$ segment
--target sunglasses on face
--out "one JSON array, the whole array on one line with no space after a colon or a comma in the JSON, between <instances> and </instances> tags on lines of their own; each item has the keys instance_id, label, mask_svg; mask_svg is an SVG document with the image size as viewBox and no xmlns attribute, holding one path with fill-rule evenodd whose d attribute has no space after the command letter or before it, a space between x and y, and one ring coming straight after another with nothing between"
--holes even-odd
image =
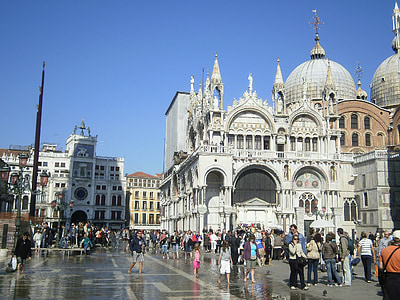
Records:
<instances>
[{"instance_id":1,"label":"sunglasses on face","mask_svg":"<svg viewBox=\"0 0 400 300\"><path fill-rule=\"evenodd\" d=\"M300 240L297 238L293 239L296 240Z\"/></svg>"}]
</instances>

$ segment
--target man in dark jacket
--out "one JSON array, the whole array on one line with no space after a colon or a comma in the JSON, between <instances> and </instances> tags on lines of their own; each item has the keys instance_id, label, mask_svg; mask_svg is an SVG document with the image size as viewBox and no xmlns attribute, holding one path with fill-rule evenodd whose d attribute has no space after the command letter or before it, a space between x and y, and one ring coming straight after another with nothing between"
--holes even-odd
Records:
<instances>
[{"instance_id":1,"label":"man in dark jacket","mask_svg":"<svg viewBox=\"0 0 400 300\"><path fill-rule=\"evenodd\" d=\"M133 255L133 261L129 269L128 273L130 274L132 269L135 265L138 261L139 263L139 274L141 274L144 260L143 249L145 246L145 241L142 236L142 232L140 230L132 239L129 245L129 248Z\"/></svg>"},{"instance_id":2,"label":"man in dark jacket","mask_svg":"<svg viewBox=\"0 0 400 300\"><path fill-rule=\"evenodd\" d=\"M17 259L18 266L18 270L22 273L24 269L24 265L26 261L27 258L31 259L31 249L32 245L30 240L28 238L29 234L30 233L26 232L23 235L23 237L18 239L15 250L14 251L14 255Z\"/></svg>"}]
</instances>

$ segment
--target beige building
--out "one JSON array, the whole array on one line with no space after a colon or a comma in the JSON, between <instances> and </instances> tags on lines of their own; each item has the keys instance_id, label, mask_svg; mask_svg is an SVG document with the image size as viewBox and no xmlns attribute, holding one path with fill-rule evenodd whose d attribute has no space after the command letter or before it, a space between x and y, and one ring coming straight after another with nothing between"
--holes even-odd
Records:
<instances>
[{"instance_id":1,"label":"beige building","mask_svg":"<svg viewBox=\"0 0 400 300\"><path fill-rule=\"evenodd\" d=\"M126 176L127 190L127 197L129 200L129 227L132 229L160 229L160 184L162 179L161 174L151 175L141 172L136 172Z\"/></svg>"}]
</instances>

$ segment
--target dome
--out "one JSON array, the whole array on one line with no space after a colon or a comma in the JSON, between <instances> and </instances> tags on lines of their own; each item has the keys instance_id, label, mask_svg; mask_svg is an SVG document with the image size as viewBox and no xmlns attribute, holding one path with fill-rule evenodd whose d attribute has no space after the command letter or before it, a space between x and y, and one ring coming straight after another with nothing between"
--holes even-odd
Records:
<instances>
[{"instance_id":1,"label":"dome","mask_svg":"<svg viewBox=\"0 0 400 300\"><path fill-rule=\"evenodd\" d=\"M307 84L307 88L306 95L307 99L321 99L327 78L328 66L330 64L333 82L336 92L337 99L356 99L356 92L354 80L348 71L341 65L333 61L322 58L318 58L316 59L312 59L300 65L293 70L287 79L285 85L285 95L287 103L301 100L303 97L303 77Z\"/></svg>"},{"instance_id":2,"label":"dome","mask_svg":"<svg viewBox=\"0 0 400 300\"><path fill-rule=\"evenodd\" d=\"M399 70L400 72L399 63L399 52L390 57L385 60L378 68L374 74L371 86L371 101L372 101L379 106L386 108L394 107L400 105L400 79Z\"/></svg>"}]
</instances>

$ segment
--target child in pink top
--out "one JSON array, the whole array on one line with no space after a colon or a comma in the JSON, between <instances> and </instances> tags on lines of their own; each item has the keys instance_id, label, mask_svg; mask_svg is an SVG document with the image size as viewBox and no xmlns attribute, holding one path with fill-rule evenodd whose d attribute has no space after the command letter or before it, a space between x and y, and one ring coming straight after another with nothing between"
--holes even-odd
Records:
<instances>
[{"instance_id":1,"label":"child in pink top","mask_svg":"<svg viewBox=\"0 0 400 300\"><path fill-rule=\"evenodd\" d=\"M195 243L193 251L193 253L192 257L193 261L194 275L196 278L198 277L200 264L201 258L200 248L199 243Z\"/></svg>"}]
</instances>

